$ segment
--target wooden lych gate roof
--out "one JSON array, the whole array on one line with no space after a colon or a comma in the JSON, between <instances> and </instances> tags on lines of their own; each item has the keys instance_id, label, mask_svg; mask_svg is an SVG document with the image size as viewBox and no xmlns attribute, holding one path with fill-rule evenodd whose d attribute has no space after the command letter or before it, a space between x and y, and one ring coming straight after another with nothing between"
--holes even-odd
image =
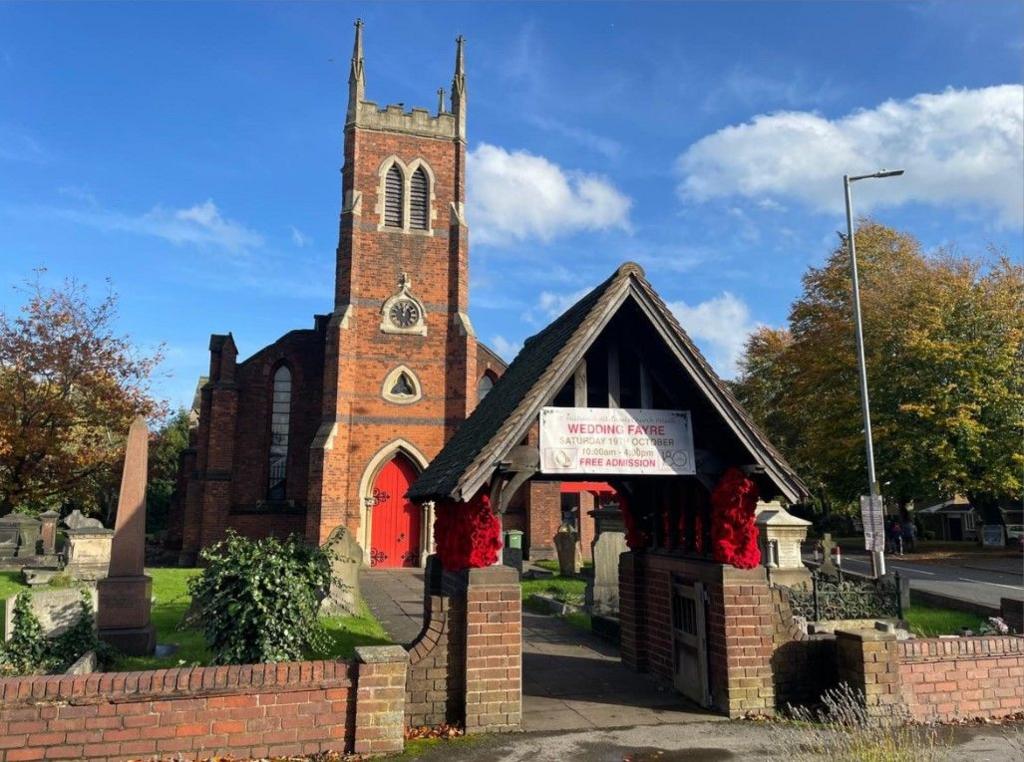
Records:
<instances>
[{"instance_id":1,"label":"wooden lych gate roof","mask_svg":"<svg viewBox=\"0 0 1024 762\"><path fill-rule=\"evenodd\" d=\"M408 495L412 500L469 500L492 478L501 460L524 439L541 408L549 403L572 376L581 359L625 302L632 298L686 372L779 491L793 503L809 498L808 488L754 422L714 371L645 277L643 269L635 263L626 263L539 333L531 337L497 383L410 488Z\"/></svg>"}]
</instances>

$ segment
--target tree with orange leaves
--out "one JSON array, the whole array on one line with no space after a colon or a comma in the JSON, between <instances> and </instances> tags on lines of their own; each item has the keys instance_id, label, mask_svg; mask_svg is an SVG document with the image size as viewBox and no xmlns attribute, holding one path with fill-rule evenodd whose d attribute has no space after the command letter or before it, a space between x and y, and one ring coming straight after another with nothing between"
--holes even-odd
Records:
<instances>
[{"instance_id":1,"label":"tree with orange leaves","mask_svg":"<svg viewBox=\"0 0 1024 762\"><path fill-rule=\"evenodd\" d=\"M123 441L131 421L136 415L160 416L164 407L150 395L150 379L162 356L162 347L151 354L142 353L128 338L115 333L117 298L112 292L99 302L90 302L86 288L71 278L55 289L44 286L39 270L21 291L28 296L17 315L0 310L0 516L16 510L32 513L51 507L72 505L88 512L103 508L117 479L116 471L123 455Z\"/></svg>"}]
</instances>

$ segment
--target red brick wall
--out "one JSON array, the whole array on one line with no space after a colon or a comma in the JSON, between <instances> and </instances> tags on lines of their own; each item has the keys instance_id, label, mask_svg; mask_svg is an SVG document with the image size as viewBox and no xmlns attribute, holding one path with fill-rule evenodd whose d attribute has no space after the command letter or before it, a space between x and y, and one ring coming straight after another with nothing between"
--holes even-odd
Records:
<instances>
[{"instance_id":1,"label":"red brick wall","mask_svg":"<svg viewBox=\"0 0 1024 762\"><path fill-rule=\"evenodd\" d=\"M400 719L404 705L405 663L387 648L386 663L310 662L162 670L142 672L0 679L0 762L45 759L121 760L181 754L189 758L231 754L237 757L284 756L360 748L360 740L370 741L364 728L377 728L369 733L375 744L361 746L363 751L400 751L403 724L392 715L397 710Z\"/></svg>"},{"instance_id":2,"label":"red brick wall","mask_svg":"<svg viewBox=\"0 0 1024 762\"><path fill-rule=\"evenodd\" d=\"M557 557L554 542L554 537L561 523L561 499L560 482L529 481L524 489L526 496L525 507L527 530L524 545L524 554L531 560L553 559Z\"/></svg>"},{"instance_id":3,"label":"red brick wall","mask_svg":"<svg viewBox=\"0 0 1024 762\"><path fill-rule=\"evenodd\" d=\"M896 642L893 649L904 702L915 720L925 721L980 717L1000 717L1024 711L1024 637L982 636L965 638L930 638Z\"/></svg>"}]
</instances>

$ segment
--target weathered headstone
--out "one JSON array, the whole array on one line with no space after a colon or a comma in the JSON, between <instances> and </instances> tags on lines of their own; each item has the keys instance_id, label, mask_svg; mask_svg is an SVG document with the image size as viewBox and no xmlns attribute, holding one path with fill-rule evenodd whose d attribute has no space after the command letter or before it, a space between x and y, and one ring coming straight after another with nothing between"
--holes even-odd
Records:
<instances>
[{"instance_id":1,"label":"weathered headstone","mask_svg":"<svg viewBox=\"0 0 1024 762\"><path fill-rule=\"evenodd\" d=\"M756 508L755 524L758 528L760 545L763 565L769 567L772 581L788 587L804 586L810 583L810 573L803 563L801 547L807 535L811 522L792 515L777 501L759 502Z\"/></svg>"},{"instance_id":2,"label":"weathered headstone","mask_svg":"<svg viewBox=\"0 0 1024 762\"><path fill-rule=\"evenodd\" d=\"M822 555L821 563L819 569L823 573L837 575L839 571L833 560L833 550L836 546L833 541L830 533L825 533L820 543Z\"/></svg>"},{"instance_id":3,"label":"weathered headstone","mask_svg":"<svg viewBox=\"0 0 1024 762\"><path fill-rule=\"evenodd\" d=\"M44 635L50 637L59 635L79 620L81 609L82 594L80 589L72 588L51 590L38 590L31 595L31 608L40 623ZM3 625L3 641L9 640L13 633L13 613L17 595L6 598ZM95 610L97 597L96 590L90 588L89 593Z\"/></svg>"},{"instance_id":4,"label":"weathered headstone","mask_svg":"<svg viewBox=\"0 0 1024 762\"><path fill-rule=\"evenodd\" d=\"M97 616L100 637L123 652L132 655L147 655L153 653L155 646L155 629L150 621L152 579L144 574L145 546L145 499L147 476L148 430L143 417L136 417L129 430L110 559L109 576L98 583L99 601Z\"/></svg>"},{"instance_id":5,"label":"weathered headstone","mask_svg":"<svg viewBox=\"0 0 1024 762\"><path fill-rule=\"evenodd\" d=\"M565 576L575 576L581 571L581 560L582 554L578 535L574 528L567 525L562 525L555 535L554 539L559 565L560 575Z\"/></svg>"},{"instance_id":6,"label":"weathered headstone","mask_svg":"<svg viewBox=\"0 0 1024 762\"><path fill-rule=\"evenodd\" d=\"M113 531L105 528L99 520L87 517L76 509L65 518L63 523L67 528L66 560L65 571L72 579L84 581L96 581L107 576L109 567L113 535Z\"/></svg>"},{"instance_id":7,"label":"weathered headstone","mask_svg":"<svg viewBox=\"0 0 1024 762\"><path fill-rule=\"evenodd\" d=\"M12 513L0 518L0 556L11 557L15 556L21 558L35 556L37 552L37 548L40 534L40 523L36 518L22 514Z\"/></svg>"},{"instance_id":8,"label":"weathered headstone","mask_svg":"<svg viewBox=\"0 0 1024 762\"><path fill-rule=\"evenodd\" d=\"M617 616L619 611L619 556L628 550L624 532L606 530L600 534L593 544L594 573L592 589L588 593L588 600L593 614L608 616Z\"/></svg>"},{"instance_id":9,"label":"weathered headstone","mask_svg":"<svg viewBox=\"0 0 1024 762\"><path fill-rule=\"evenodd\" d=\"M339 526L331 532L324 546L330 553L332 581L329 592L321 603L321 613L330 615L339 614L357 615L359 611L359 574L363 561L363 551L349 530L343 526Z\"/></svg>"},{"instance_id":10,"label":"weathered headstone","mask_svg":"<svg viewBox=\"0 0 1024 762\"><path fill-rule=\"evenodd\" d=\"M41 539L42 555L47 558L54 557L56 553L56 544L57 524L59 517L59 512L52 510L48 510L40 514L39 518L41 527L40 533Z\"/></svg>"}]
</instances>

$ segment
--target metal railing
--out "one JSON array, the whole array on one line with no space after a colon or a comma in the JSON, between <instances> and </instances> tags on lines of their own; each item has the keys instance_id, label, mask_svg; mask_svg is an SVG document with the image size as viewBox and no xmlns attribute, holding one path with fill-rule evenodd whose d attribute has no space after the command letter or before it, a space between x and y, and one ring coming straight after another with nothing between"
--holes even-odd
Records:
<instances>
[{"instance_id":1,"label":"metal railing","mask_svg":"<svg viewBox=\"0 0 1024 762\"><path fill-rule=\"evenodd\" d=\"M877 617L893 617L903 620L902 598L900 592L900 577L899 573L876 580L851 577L840 572L835 575L812 571L810 588L787 588L790 605L794 615L803 617L810 621L853 619L867 619Z\"/></svg>"}]
</instances>

